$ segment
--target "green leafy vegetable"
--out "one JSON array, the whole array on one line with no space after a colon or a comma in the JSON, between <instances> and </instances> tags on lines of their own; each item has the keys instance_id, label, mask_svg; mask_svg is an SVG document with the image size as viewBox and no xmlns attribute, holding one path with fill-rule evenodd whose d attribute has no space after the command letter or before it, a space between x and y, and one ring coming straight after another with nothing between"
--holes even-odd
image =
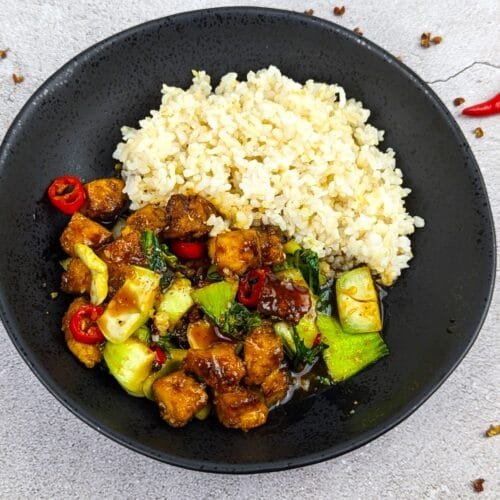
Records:
<instances>
[{"instance_id":1,"label":"green leafy vegetable","mask_svg":"<svg viewBox=\"0 0 500 500\"><path fill-rule=\"evenodd\" d=\"M158 340L155 343L160 347L169 355L171 351L177 349L173 344L169 335L165 335L167 336L160 336Z\"/></svg>"},{"instance_id":2,"label":"green leafy vegetable","mask_svg":"<svg viewBox=\"0 0 500 500\"><path fill-rule=\"evenodd\" d=\"M304 279L308 284L311 290L314 294L318 295L320 291L319 278L319 259L317 253L308 249L300 249L295 252L293 256L293 263L300 271Z\"/></svg>"},{"instance_id":3,"label":"green leafy vegetable","mask_svg":"<svg viewBox=\"0 0 500 500\"><path fill-rule=\"evenodd\" d=\"M191 294L193 299L215 323L219 324L223 322L223 317L229 310L235 299L238 288L238 283L233 281L220 281L194 290Z\"/></svg>"},{"instance_id":4,"label":"green leafy vegetable","mask_svg":"<svg viewBox=\"0 0 500 500\"><path fill-rule=\"evenodd\" d=\"M317 375L319 376L316 376L316 380L319 384L328 386L333 385L333 381L328 377L324 376Z\"/></svg>"},{"instance_id":5,"label":"green leafy vegetable","mask_svg":"<svg viewBox=\"0 0 500 500\"><path fill-rule=\"evenodd\" d=\"M289 270L297 269L301 272L302 277L309 287L313 294L319 295L321 291L320 285L319 258L316 252L308 249L304 249L294 242L288 242L285 246L289 245L286 260L280 264L274 265L272 269L274 273L278 273Z\"/></svg>"},{"instance_id":6,"label":"green leafy vegetable","mask_svg":"<svg viewBox=\"0 0 500 500\"><path fill-rule=\"evenodd\" d=\"M141 243L143 251L147 259L150 269L161 275L160 286L162 293L169 287L174 277L174 271L183 269L186 267L179 263L178 258L173 254L170 251L166 244L160 244L157 236L152 230L145 230L141 236Z\"/></svg>"},{"instance_id":7,"label":"green leafy vegetable","mask_svg":"<svg viewBox=\"0 0 500 500\"><path fill-rule=\"evenodd\" d=\"M339 382L348 379L369 365L390 353L379 333L359 333L351 334L344 331L337 320L330 316L320 314L317 320L317 324L322 336L327 345L323 353L323 357L331 377L335 382Z\"/></svg>"},{"instance_id":8,"label":"green leafy vegetable","mask_svg":"<svg viewBox=\"0 0 500 500\"><path fill-rule=\"evenodd\" d=\"M244 306L238 303L233 303L227 312L223 315L222 320L218 324L221 332L226 334L235 338L240 338L257 326L260 325L261 321L259 315L250 311Z\"/></svg>"},{"instance_id":9,"label":"green leafy vegetable","mask_svg":"<svg viewBox=\"0 0 500 500\"><path fill-rule=\"evenodd\" d=\"M285 352L290 361L292 370L297 371L301 371L305 366L313 364L321 353L327 348L327 345L322 342L315 346L310 348L306 347L304 341L300 336L296 329L287 323L283 322L279 322L274 325L275 332L282 338Z\"/></svg>"},{"instance_id":10,"label":"green leafy vegetable","mask_svg":"<svg viewBox=\"0 0 500 500\"><path fill-rule=\"evenodd\" d=\"M107 305L103 314L98 318L97 323L103 334L109 342L119 343L124 341L130 337L136 330L147 322L150 317L159 288L160 276L152 270L136 266L131 266L134 272L132 277L127 278L122 286L116 293Z\"/></svg>"},{"instance_id":11,"label":"green leafy vegetable","mask_svg":"<svg viewBox=\"0 0 500 500\"><path fill-rule=\"evenodd\" d=\"M320 312L328 315L332 315L333 309L332 305L333 301L333 285L328 281L325 285L320 288L320 290L316 307L319 313Z\"/></svg>"},{"instance_id":12,"label":"green leafy vegetable","mask_svg":"<svg viewBox=\"0 0 500 500\"><path fill-rule=\"evenodd\" d=\"M382 321L377 291L369 268L366 265L346 272L339 276L336 282L336 293L339 318L343 330L348 333L367 333L380 331L382 328Z\"/></svg>"},{"instance_id":13,"label":"green leafy vegetable","mask_svg":"<svg viewBox=\"0 0 500 500\"><path fill-rule=\"evenodd\" d=\"M148 346L151 341L151 333L150 329L147 325L143 325L137 329L134 333L135 338L136 337L142 342Z\"/></svg>"},{"instance_id":14,"label":"green leafy vegetable","mask_svg":"<svg viewBox=\"0 0 500 500\"><path fill-rule=\"evenodd\" d=\"M145 345L137 338L132 337L119 344L115 344L111 342L106 342L103 352L103 356L109 371L126 391L133 396L142 397L144 396L142 389L144 381L152 372L152 368L155 357L155 353Z\"/></svg>"},{"instance_id":15,"label":"green leafy vegetable","mask_svg":"<svg viewBox=\"0 0 500 500\"><path fill-rule=\"evenodd\" d=\"M213 264L208 268L206 277L208 281L216 282L221 281L223 280L223 276L219 274L217 266Z\"/></svg>"},{"instance_id":16,"label":"green leafy vegetable","mask_svg":"<svg viewBox=\"0 0 500 500\"><path fill-rule=\"evenodd\" d=\"M235 299L238 286L236 282L220 281L195 290L191 294L192 298L215 323L224 334L237 338L241 338L251 329L260 323L260 317L256 314L251 312L244 306L236 302Z\"/></svg>"}]
</instances>

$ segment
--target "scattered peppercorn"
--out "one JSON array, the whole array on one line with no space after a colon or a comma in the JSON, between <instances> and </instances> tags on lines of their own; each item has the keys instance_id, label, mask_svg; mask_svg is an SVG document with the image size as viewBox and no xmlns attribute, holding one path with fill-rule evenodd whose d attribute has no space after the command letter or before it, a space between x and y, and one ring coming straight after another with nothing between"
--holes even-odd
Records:
<instances>
[{"instance_id":1,"label":"scattered peppercorn","mask_svg":"<svg viewBox=\"0 0 500 500\"><path fill-rule=\"evenodd\" d=\"M363 36L363 33L359 27L355 27L353 31L358 34L358 35Z\"/></svg>"},{"instance_id":2,"label":"scattered peppercorn","mask_svg":"<svg viewBox=\"0 0 500 500\"><path fill-rule=\"evenodd\" d=\"M484 132L482 128L480 127L478 127L474 129L474 134L476 138L480 138L484 136Z\"/></svg>"},{"instance_id":3,"label":"scattered peppercorn","mask_svg":"<svg viewBox=\"0 0 500 500\"><path fill-rule=\"evenodd\" d=\"M483 478L479 478L471 482L473 487L474 491L479 493L483 491L484 490L484 486L483 485L485 481Z\"/></svg>"},{"instance_id":4,"label":"scattered peppercorn","mask_svg":"<svg viewBox=\"0 0 500 500\"><path fill-rule=\"evenodd\" d=\"M497 435L500 434L500 425L490 425L490 426L486 432L485 433L486 437L492 437Z\"/></svg>"},{"instance_id":5,"label":"scattered peppercorn","mask_svg":"<svg viewBox=\"0 0 500 500\"><path fill-rule=\"evenodd\" d=\"M423 48L427 48L430 46L430 42L431 34L430 32L423 32L421 36L420 44Z\"/></svg>"},{"instance_id":6,"label":"scattered peppercorn","mask_svg":"<svg viewBox=\"0 0 500 500\"><path fill-rule=\"evenodd\" d=\"M433 44L437 44L436 45L441 43L443 39L442 38L441 36L435 36L430 40Z\"/></svg>"},{"instance_id":7,"label":"scattered peppercorn","mask_svg":"<svg viewBox=\"0 0 500 500\"><path fill-rule=\"evenodd\" d=\"M337 16L342 16L345 12L345 6L340 6L342 7L335 6L333 10L334 15Z\"/></svg>"},{"instance_id":8,"label":"scattered peppercorn","mask_svg":"<svg viewBox=\"0 0 500 500\"><path fill-rule=\"evenodd\" d=\"M23 82L24 81L24 77L20 75L13 73L12 76L13 80L15 84L19 84Z\"/></svg>"},{"instance_id":9,"label":"scattered peppercorn","mask_svg":"<svg viewBox=\"0 0 500 500\"><path fill-rule=\"evenodd\" d=\"M454 106L458 106L462 105L465 101L466 100L462 97L458 97L453 100L453 102Z\"/></svg>"},{"instance_id":10,"label":"scattered peppercorn","mask_svg":"<svg viewBox=\"0 0 500 500\"><path fill-rule=\"evenodd\" d=\"M307 9L309 10L305 10L304 13L305 15L309 16L313 16L314 12L314 10L312 9Z\"/></svg>"},{"instance_id":11,"label":"scattered peppercorn","mask_svg":"<svg viewBox=\"0 0 500 500\"><path fill-rule=\"evenodd\" d=\"M3 49L5 50L0 50L0 59L5 59L7 56L7 52L10 50L8 49Z\"/></svg>"}]
</instances>

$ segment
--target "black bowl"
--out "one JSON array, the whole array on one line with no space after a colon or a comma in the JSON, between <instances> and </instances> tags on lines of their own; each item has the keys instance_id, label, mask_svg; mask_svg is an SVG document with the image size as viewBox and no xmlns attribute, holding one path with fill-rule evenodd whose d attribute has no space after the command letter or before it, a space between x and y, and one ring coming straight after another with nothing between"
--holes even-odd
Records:
<instances>
[{"instance_id":1,"label":"black bowl","mask_svg":"<svg viewBox=\"0 0 500 500\"><path fill-rule=\"evenodd\" d=\"M248 472L278 470L316 462L347 452L382 434L408 416L440 386L470 348L484 319L492 292L495 263L493 222L483 181L469 146L449 112L424 82L389 54L367 40L331 23L291 12L253 8L225 8L181 14L143 24L112 37L81 53L50 78L24 106L5 138L0 154L0 246L1 314L6 327L20 354L46 387L77 416L102 433L135 450L165 462L199 470L226 472ZM192 69L205 69L216 80L231 70L243 75L271 64L278 66L285 74L303 83L307 79L338 83L372 110L371 123L386 131L385 146L394 148L406 183L413 191L407 202L410 212L423 216L428 224L413 237L414 259L385 299L387 321L385 332L391 355L356 377L321 394L273 411L266 425L249 433L227 430L214 420L195 422L180 430L163 424L153 403L127 396L111 378L98 371L86 371L67 351L59 327L68 299L50 300L49 292L58 289L59 276L57 240L67 218L56 213L45 200L44 192L52 179L69 171L87 180L112 173L112 152L120 137L120 125L133 125L159 104L161 83L188 87Z\"/></svg>"}]
</instances>

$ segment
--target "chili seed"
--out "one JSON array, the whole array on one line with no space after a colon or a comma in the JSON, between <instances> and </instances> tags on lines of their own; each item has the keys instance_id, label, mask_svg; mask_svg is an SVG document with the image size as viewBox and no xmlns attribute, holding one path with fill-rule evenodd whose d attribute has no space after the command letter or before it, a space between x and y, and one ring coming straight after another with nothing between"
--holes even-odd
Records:
<instances>
[{"instance_id":1,"label":"chili seed","mask_svg":"<svg viewBox=\"0 0 500 500\"><path fill-rule=\"evenodd\" d=\"M486 432L485 433L486 437L492 437L496 435L500 434L500 425L490 425L490 426Z\"/></svg>"},{"instance_id":2,"label":"chili seed","mask_svg":"<svg viewBox=\"0 0 500 500\"><path fill-rule=\"evenodd\" d=\"M476 138L480 138L484 136L484 132L482 128L480 127L478 127L474 129L474 134Z\"/></svg>"},{"instance_id":3,"label":"chili seed","mask_svg":"<svg viewBox=\"0 0 500 500\"><path fill-rule=\"evenodd\" d=\"M334 15L337 16L342 16L345 12L345 6L340 6L342 7L335 6L333 10Z\"/></svg>"},{"instance_id":4,"label":"chili seed","mask_svg":"<svg viewBox=\"0 0 500 500\"><path fill-rule=\"evenodd\" d=\"M51 300L52 299L56 299L58 296L58 292L56 291L54 291L50 293Z\"/></svg>"},{"instance_id":5,"label":"chili seed","mask_svg":"<svg viewBox=\"0 0 500 500\"><path fill-rule=\"evenodd\" d=\"M453 100L453 104L456 106L459 106L465 102L465 99L462 97L458 97Z\"/></svg>"},{"instance_id":6,"label":"chili seed","mask_svg":"<svg viewBox=\"0 0 500 500\"><path fill-rule=\"evenodd\" d=\"M420 44L423 48L427 48L430 46L430 42L431 34L430 32L423 32L421 36Z\"/></svg>"},{"instance_id":7,"label":"chili seed","mask_svg":"<svg viewBox=\"0 0 500 500\"><path fill-rule=\"evenodd\" d=\"M20 75L13 73L12 76L14 83L17 84L22 83L24 81L24 77Z\"/></svg>"},{"instance_id":8,"label":"chili seed","mask_svg":"<svg viewBox=\"0 0 500 500\"><path fill-rule=\"evenodd\" d=\"M484 490L484 486L483 485L485 481L483 478L479 478L471 482L473 487L474 491L479 493L483 491Z\"/></svg>"}]
</instances>

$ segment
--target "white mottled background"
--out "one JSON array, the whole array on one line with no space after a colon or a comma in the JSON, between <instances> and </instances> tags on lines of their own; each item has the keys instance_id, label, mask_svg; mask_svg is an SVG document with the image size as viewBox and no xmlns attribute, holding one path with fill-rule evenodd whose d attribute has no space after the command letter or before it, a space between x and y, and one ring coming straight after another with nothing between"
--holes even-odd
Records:
<instances>
[{"instance_id":1,"label":"white mottled background","mask_svg":"<svg viewBox=\"0 0 500 500\"><path fill-rule=\"evenodd\" d=\"M20 358L0 325L0 498L188 498L416 498L474 498L469 480L482 477L486 480L480 499L500 498L500 436L488 439L482 436L491 423L500 423L500 326L500 297L497 291L481 334L465 360L436 394L400 426L361 449L322 464L284 472L247 476L206 475L161 464L121 447L85 425L62 406L46 391ZM151 0L147 1L91 0L83 1L0 0L0 49L11 48L7 58L0 61L0 138L18 111L35 89L67 60L90 45L114 33L144 21L187 10L224 5L256 5L302 11L313 7L316 15L352 28L359 26L366 36L401 59L431 85L456 117L472 147L486 182L497 224L500 220L500 115L479 120L462 118L452 104L454 97L464 96L469 104L486 99L500 91L500 4L499 0L381 1L344 0L242 1ZM443 37L443 42L424 51L419 45L419 36L424 30ZM346 14L341 18L332 16L332 6L346 4ZM486 136L476 140L471 131L477 126L483 127ZM26 77L23 83L14 86L11 75L15 72Z\"/></svg>"}]
</instances>

